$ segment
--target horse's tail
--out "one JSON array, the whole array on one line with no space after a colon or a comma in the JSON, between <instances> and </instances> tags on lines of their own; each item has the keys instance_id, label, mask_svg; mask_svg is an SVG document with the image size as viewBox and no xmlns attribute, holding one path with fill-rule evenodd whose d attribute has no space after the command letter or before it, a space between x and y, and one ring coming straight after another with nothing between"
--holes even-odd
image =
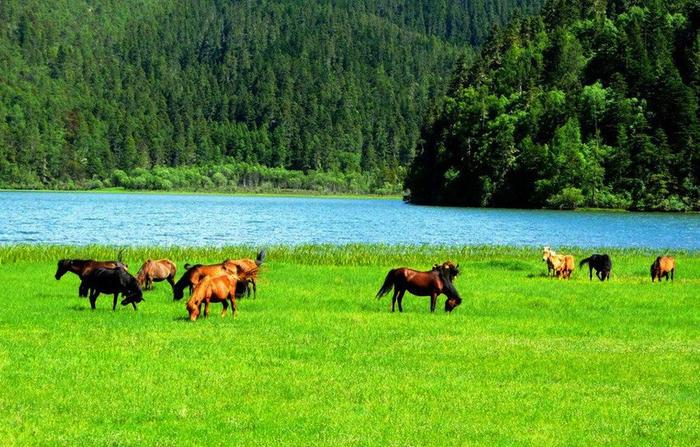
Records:
<instances>
[{"instance_id":1,"label":"horse's tail","mask_svg":"<svg viewBox=\"0 0 700 447\"><path fill-rule=\"evenodd\" d=\"M191 264L187 263L184 264L184 269L187 270L189 270L192 266Z\"/></svg>"},{"instance_id":2,"label":"horse's tail","mask_svg":"<svg viewBox=\"0 0 700 447\"><path fill-rule=\"evenodd\" d=\"M267 252L263 249L258 252L255 262L258 267L263 264L263 263L265 259L266 253Z\"/></svg>"},{"instance_id":3,"label":"horse's tail","mask_svg":"<svg viewBox=\"0 0 700 447\"><path fill-rule=\"evenodd\" d=\"M590 258L586 258L581 261L580 260L579 267L583 267L583 265L589 263L591 261L592 257L588 257Z\"/></svg>"},{"instance_id":4,"label":"horse's tail","mask_svg":"<svg viewBox=\"0 0 700 447\"><path fill-rule=\"evenodd\" d=\"M379 299L391 291L394 286L394 273L396 269L392 269L388 273L382 286L378 292L375 298Z\"/></svg>"}]
</instances>

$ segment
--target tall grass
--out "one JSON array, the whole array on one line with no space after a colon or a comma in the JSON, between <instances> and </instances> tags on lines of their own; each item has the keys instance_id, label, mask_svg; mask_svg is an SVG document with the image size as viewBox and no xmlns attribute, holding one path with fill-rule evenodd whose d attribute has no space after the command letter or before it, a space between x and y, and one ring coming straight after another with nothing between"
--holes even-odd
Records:
<instances>
[{"instance_id":1,"label":"tall grass","mask_svg":"<svg viewBox=\"0 0 700 447\"><path fill-rule=\"evenodd\" d=\"M449 259L459 262L468 262L485 258L537 259L541 254L541 248L531 247L485 246L459 246L356 244L346 245L307 245L291 246L277 245L265 247L268 259L277 262L296 263L304 265L334 265L357 266L382 265L425 265ZM65 258L82 259L116 259L121 249L123 259L127 261L142 261L148 258L167 258L190 262L219 262L227 258L254 257L261 247L246 246L202 247L164 246L144 247L124 247L99 245L77 246L49 245L0 245L0 264L22 261L35 262L52 262ZM603 250L614 257L625 256L635 256L652 257L666 252L644 249L607 249ZM556 248L563 253L573 253L579 258L587 256L597 250L571 247ZM672 253L678 256L691 255L695 252L679 250Z\"/></svg>"}]
</instances>

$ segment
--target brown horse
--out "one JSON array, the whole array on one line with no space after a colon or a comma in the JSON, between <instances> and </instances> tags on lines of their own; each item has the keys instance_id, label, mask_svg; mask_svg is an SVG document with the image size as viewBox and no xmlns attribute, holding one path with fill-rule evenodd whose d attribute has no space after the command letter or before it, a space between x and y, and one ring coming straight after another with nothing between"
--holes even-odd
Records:
<instances>
[{"instance_id":1,"label":"brown horse","mask_svg":"<svg viewBox=\"0 0 700 447\"><path fill-rule=\"evenodd\" d=\"M256 291L256 285L255 280L257 276L258 268L264 261L265 251L261 250L258 255L256 260L248 259L233 260L228 259L219 264L203 265L199 264L193 265L185 264L186 271L173 287L174 294L173 299L178 300L182 299L184 295L184 289L189 288L191 294L194 287L204 278L208 276L213 277L228 273L234 273L240 276L239 281L247 290L247 283L251 281L254 291ZM240 286L239 289L244 289Z\"/></svg>"},{"instance_id":2,"label":"brown horse","mask_svg":"<svg viewBox=\"0 0 700 447\"><path fill-rule=\"evenodd\" d=\"M235 292L238 279L237 274L225 274L215 277L208 277L199 282L195 288L186 306L191 321L195 321L200 314L200 307L203 303L205 306L204 314L206 319L209 315L209 307L211 302L221 302L223 306L222 317L225 317L228 307L228 301L230 301L232 309L232 316L235 317L237 310Z\"/></svg>"},{"instance_id":3,"label":"brown horse","mask_svg":"<svg viewBox=\"0 0 700 447\"><path fill-rule=\"evenodd\" d=\"M233 263L227 260L219 264L202 265L200 264L192 265L186 264L185 267L186 270L182 277L177 281L173 287L174 295L173 299L178 300L182 299L184 295L184 289L189 288L191 293L196 286L206 277L217 277L226 274L238 275L238 267Z\"/></svg>"},{"instance_id":4,"label":"brown horse","mask_svg":"<svg viewBox=\"0 0 700 447\"><path fill-rule=\"evenodd\" d=\"M460 304L462 300L452 283L452 270L444 265L435 265L432 270L424 272L405 268L390 269L382 286L376 296L377 300L394 289L392 300L392 312L395 312L395 305L398 300L399 311L403 313L402 300L406 291L417 296L431 296L430 309L434 313L436 306L437 296L443 293L448 297L445 303L445 311L450 312Z\"/></svg>"},{"instance_id":5,"label":"brown horse","mask_svg":"<svg viewBox=\"0 0 700 447\"><path fill-rule=\"evenodd\" d=\"M651 266L650 270L652 282L654 282L657 278L660 283L664 276L668 282L669 276L673 282L674 277L675 267L676 267L674 258L670 256L658 256L654 262Z\"/></svg>"},{"instance_id":6,"label":"brown horse","mask_svg":"<svg viewBox=\"0 0 700 447\"><path fill-rule=\"evenodd\" d=\"M543 252L543 261L547 262L548 272L553 272L559 278L570 279L571 274L575 268L575 260L573 256L569 255L558 255L548 247L544 247Z\"/></svg>"},{"instance_id":7,"label":"brown horse","mask_svg":"<svg viewBox=\"0 0 700 447\"><path fill-rule=\"evenodd\" d=\"M256 298L257 288L256 282L258 269L263 264L266 253L265 250L260 250L255 260L249 258L233 260L227 260L223 263L232 263L236 265L238 269L237 272L245 272L248 278L244 281L239 281L237 288L237 298L242 296L246 291L249 298L251 294L250 286L248 286L249 282L252 286L253 292L253 297Z\"/></svg>"},{"instance_id":8,"label":"brown horse","mask_svg":"<svg viewBox=\"0 0 700 447\"><path fill-rule=\"evenodd\" d=\"M163 259L155 260L147 259L137 273L136 278L140 286L145 290L151 290L153 287L153 282L159 282L165 280L173 287L175 286L174 280L176 273L176 265L168 259Z\"/></svg>"},{"instance_id":9,"label":"brown horse","mask_svg":"<svg viewBox=\"0 0 700 447\"><path fill-rule=\"evenodd\" d=\"M79 290L79 297L88 297L88 288L82 282L83 279L89 275L94 270L99 268L110 269L119 269L128 270L128 266L120 261L99 261L91 260L69 259L63 259L58 261L57 270L55 274L55 279L60 280L63 275L68 272L71 272L75 274L81 279L81 283Z\"/></svg>"}]
</instances>

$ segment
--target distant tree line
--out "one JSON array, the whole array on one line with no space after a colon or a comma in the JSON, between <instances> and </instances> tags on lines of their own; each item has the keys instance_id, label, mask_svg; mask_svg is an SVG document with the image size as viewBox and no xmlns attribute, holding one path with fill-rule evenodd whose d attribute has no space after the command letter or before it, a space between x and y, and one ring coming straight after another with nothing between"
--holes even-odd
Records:
<instances>
[{"instance_id":1,"label":"distant tree line","mask_svg":"<svg viewBox=\"0 0 700 447\"><path fill-rule=\"evenodd\" d=\"M642 210L700 210L700 130L698 109L700 94L700 1L642 0L597 0L593 1L549 0L544 4L542 15L516 20L494 35L484 46L478 59L461 62L447 93L429 115L421 133L416 155L405 182L414 203L480 206L570 208L579 207L609 207Z\"/></svg>"},{"instance_id":2,"label":"distant tree line","mask_svg":"<svg viewBox=\"0 0 700 447\"><path fill-rule=\"evenodd\" d=\"M354 175L375 186L361 186L362 191L400 188L406 167L413 157L421 121L433 99L444 94L454 62L484 40L494 24L504 23L514 9L530 12L539 6L540 0L359 0L355 1L101 0L4 0L0 2L0 187L85 187L112 182L119 171L126 173L131 180L145 178L144 170L153 170L155 178L161 178L165 168L204 166L233 163L312 173L342 173L343 182ZM175 188L180 183L166 178Z\"/></svg>"}]
</instances>

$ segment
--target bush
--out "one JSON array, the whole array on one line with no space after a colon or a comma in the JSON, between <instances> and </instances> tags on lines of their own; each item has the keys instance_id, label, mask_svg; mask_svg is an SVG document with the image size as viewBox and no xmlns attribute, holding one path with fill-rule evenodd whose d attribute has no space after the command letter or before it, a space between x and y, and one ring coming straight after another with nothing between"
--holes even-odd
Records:
<instances>
[{"instance_id":1,"label":"bush","mask_svg":"<svg viewBox=\"0 0 700 447\"><path fill-rule=\"evenodd\" d=\"M104 185L102 181L98 179L92 179L87 181L85 185L86 189L92 190L96 189L100 189L104 188Z\"/></svg>"},{"instance_id":2,"label":"bush","mask_svg":"<svg viewBox=\"0 0 700 447\"><path fill-rule=\"evenodd\" d=\"M574 209L580 206L584 203L584 197L582 192L579 188L571 187L566 187L558 194L551 196L547 199L547 204L550 208L563 209Z\"/></svg>"}]
</instances>

